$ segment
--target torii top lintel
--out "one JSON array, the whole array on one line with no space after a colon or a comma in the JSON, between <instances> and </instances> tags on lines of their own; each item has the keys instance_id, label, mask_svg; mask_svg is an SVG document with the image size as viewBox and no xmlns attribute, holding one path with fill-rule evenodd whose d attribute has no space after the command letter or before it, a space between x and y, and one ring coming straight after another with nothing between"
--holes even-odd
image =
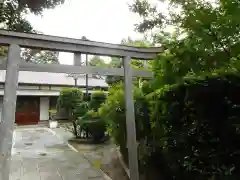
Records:
<instances>
[{"instance_id":1,"label":"torii top lintel","mask_svg":"<svg viewBox=\"0 0 240 180\"><path fill-rule=\"evenodd\" d=\"M145 60L152 60L158 53L162 51L162 47L154 47L146 48L136 47L106 43L86 40L77 39L61 37L45 35L38 34L22 33L4 30L0 30L0 45L4 45L17 44L22 47L31 48L36 48L48 50L68 52L72 52L76 53L76 52L88 54L109 56L122 57L129 56L134 59Z\"/></svg>"}]
</instances>

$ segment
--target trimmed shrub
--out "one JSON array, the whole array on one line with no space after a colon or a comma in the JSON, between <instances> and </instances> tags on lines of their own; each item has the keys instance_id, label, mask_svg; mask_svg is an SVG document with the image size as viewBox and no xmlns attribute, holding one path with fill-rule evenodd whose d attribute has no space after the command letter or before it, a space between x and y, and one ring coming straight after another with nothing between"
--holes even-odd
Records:
<instances>
[{"instance_id":1,"label":"trimmed shrub","mask_svg":"<svg viewBox=\"0 0 240 180\"><path fill-rule=\"evenodd\" d=\"M106 99L106 95L104 91L96 91L92 93L91 96L89 104L89 108L95 111L97 111L100 106L105 100Z\"/></svg>"},{"instance_id":2,"label":"trimmed shrub","mask_svg":"<svg viewBox=\"0 0 240 180\"><path fill-rule=\"evenodd\" d=\"M74 110L74 115L77 120L79 118L77 117L82 117L88 112L89 108L89 103L87 102L84 102L77 104Z\"/></svg>"},{"instance_id":3,"label":"trimmed shrub","mask_svg":"<svg viewBox=\"0 0 240 180\"><path fill-rule=\"evenodd\" d=\"M152 140L149 155L145 157L146 162L149 168L155 168L163 174L164 179L189 180L193 179L198 180L214 179L221 180L235 180L239 179L240 173L240 156L239 152L240 148L240 100L239 96L240 88L240 77L238 73L224 72L220 71L211 75L203 76L199 78L190 78L186 79L180 84L165 86L148 96L152 102L151 117L152 115Z\"/></svg>"},{"instance_id":4,"label":"trimmed shrub","mask_svg":"<svg viewBox=\"0 0 240 180\"><path fill-rule=\"evenodd\" d=\"M62 89L58 98L57 104L57 108L58 110L62 108L64 108L68 114L68 117L71 122L72 122L73 126L73 134L77 137L78 137L78 133L76 121L76 115L73 113L77 111L75 110L79 104L83 101L83 94L81 90L77 88L65 88L63 89Z\"/></svg>"},{"instance_id":5,"label":"trimmed shrub","mask_svg":"<svg viewBox=\"0 0 240 180\"><path fill-rule=\"evenodd\" d=\"M134 87L134 96L137 139L139 143L139 157L141 168L144 164L144 172L158 172L163 179L190 180L204 180L208 179L227 180L235 180L239 179L240 173L240 156L239 152L240 148L240 100L239 96L240 88L240 74L233 72L225 72L220 70L204 76L186 78L181 84L166 85L145 97L139 88ZM122 83L110 88L108 97L99 110L100 116L106 118L109 124L109 131L116 143L120 146L120 150L127 163L128 159L128 153L126 145L126 127L124 97L124 92L122 88ZM150 114L151 119L149 124L148 114ZM150 107L150 112L147 108Z\"/></svg>"},{"instance_id":6,"label":"trimmed shrub","mask_svg":"<svg viewBox=\"0 0 240 180\"><path fill-rule=\"evenodd\" d=\"M97 111L100 106L105 100L106 96L105 92L101 91L95 91L95 92L91 94L91 98L89 102L87 103L81 103L76 114L79 117L77 122L81 129L91 134L92 138L95 143L99 143L103 138L105 136L106 126L106 122L104 119L100 118L97 112Z\"/></svg>"},{"instance_id":7,"label":"trimmed shrub","mask_svg":"<svg viewBox=\"0 0 240 180\"><path fill-rule=\"evenodd\" d=\"M77 88L63 88L60 92L60 94L57 101L57 109L62 108L64 108L69 114L71 117L71 114L76 106L83 101L83 94L81 90Z\"/></svg>"},{"instance_id":8,"label":"trimmed shrub","mask_svg":"<svg viewBox=\"0 0 240 180\"><path fill-rule=\"evenodd\" d=\"M90 133L94 142L97 143L98 143L102 140L105 135L106 127L106 122L102 119L99 117L98 113L92 110L89 110L84 116L79 118L78 124L80 125L82 129Z\"/></svg>"},{"instance_id":9,"label":"trimmed shrub","mask_svg":"<svg viewBox=\"0 0 240 180\"><path fill-rule=\"evenodd\" d=\"M110 134L114 139L117 145L121 146L120 147L121 154L123 155L125 161L128 162L127 138L126 127L125 105L123 85L121 83L119 84L114 86L109 89L109 93L107 98L104 104L99 108L99 112L100 116L101 117L106 119L108 123L108 130ZM148 133L149 129L147 128L149 124L148 120L146 117L144 112L148 111L147 110L147 107L144 95L138 87L134 87L134 93L135 109L137 140L139 141L144 138L145 138ZM145 108L144 106L145 103Z\"/></svg>"}]
</instances>

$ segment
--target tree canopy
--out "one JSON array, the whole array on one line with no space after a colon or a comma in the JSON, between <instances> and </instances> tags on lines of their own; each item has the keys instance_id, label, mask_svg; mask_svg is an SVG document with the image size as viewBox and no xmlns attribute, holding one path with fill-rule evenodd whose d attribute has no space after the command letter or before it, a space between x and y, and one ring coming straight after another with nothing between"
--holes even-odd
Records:
<instances>
[{"instance_id":1,"label":"tree canopy","mask_svg":"<svg viewBox=\"0 0 240 180\"><path fill-rule=\"evenodd\" d=\"M147 0L136 0L131 6L131 10L141 16L142 20L139 24L136 25L136 29L140 32L147 33L151 30L154 43L163 45L161 46L166 49L163 53L160 53L154 66L155 70L155 74L160 78L155 81L159 84L169 84L176 83L189 74L197 74L206 71L211 71L217 68L228 66L232 61L237 59L240 51L239 45L240 27L240 21L239 17L240 13L240 1L235 0L231 1L220 0L222 1L190 0L181 1L179 0L165 0L158 3L165 3L168 7L165 11L161 11L156 4L152 4ZM172 28L172 32L167 31L165 30L170 27Z\"/></svg>"},{"instance_id":2,"label":"tree canopy","mask_svg":"<svg viewBox=\"0 0 240 180\"><path fill-rule=\"evenodd\" d=\"M34 49L23 49L21 55L23 60L27 62L30 62L40 64L54 64L59 63L58 60L58 52L48 51L45 50L45 51Z\"/></svg>"},{"instance_id":3,"label":"tree canopy","mask_svg":"<svg viewBox=\"0 0 240 180\"><path fill-rule=\"evenodd\" d=\"M43 0L39 1L25 0L14 0L10 1L8 0L4 0L0 2L0 10L1 8L0 17L0 28L2 28L8 30L20 32L35 33L40 33L36 31L35 31L31 24L25 17L25 15L29 13L33 13L37 15L40 15L43 11L45 9L55 8L56 6L61 4L64 3L64 0ZM49 51L33 50L27 49L23 49L21 55L22 53L22 59L24 60L33 62L38 63L58 63L57 54L59 53ZM0 47L0 56L6 56L7 54L7 47Z\"/></svg>"},{"instance_id":4,"label":"tree canopy","mask_svg":"<svg viewBox=\"0 0 240 180\"><path fill-rule=\"evenodd\" d=\"M91 66L98 66L105 67L106 65L105 61L98 56L94 56L94 57L90 59L89 64Z\"/></svg>"},{"instance_id":5,"label":"tree canopy","mask_svg":"<svg viewBox=\"0 0 240 180\"><path fill-rule=\"evenodd\" d=\"M152 36L154 45L161 45L164 50L156 58L152 66L155 76L143 86L133 92L135 111L136 135L138 142L139 171L145 173L147 179L184 179L213 180L238 179L239 166L238 159L239 144L238 140L239 132L237 108L238 101L239 61L239 33L240 22L239 18L240 8L240 1L214 0L158 0L161 5L168 6L164 11L149 0L135 0L131 7L132 11L137 13L141 16L142 20L136 27L138 31ZM120 83L115 86L111 86L107 99L99 111L102 117L109 119L111 134L120 147L120 151L127 162L128 158L126 140L126 123L123 85ZM137 67L142 67L140 62Z\"/></svg>"},{"instance_id":6,"label":"tree canopy","mask_svg":"<svg viewBox=\"0 0 240 180\"><path fill-rule=\"evenodd\" d=\"M122 39L121 44L123 45L139 47L149 47L153 44L146 38L134 40L129 37L125 39ZM121 58L113 57L112 57L110 62L108 65L108 67L116 68L120 68L124 65L121 63L123 63ZM107 84L112 85L123 81L124 78L120 76L107 76L106 80ZM144 63L144 61L140 60L131 60L131 64L133 68L146 68L144 67L151 62ZM136 82L138 83L139 78Z\"/></svg>"},{"instance_id":7,"label":"tree canopy","mask_svg":"<svg viewBox=\"0 0 240 180\"><path fill-rule=\"evenodd\" d=\"M43 0L39 1L25 0L13 0L11 1L7 0L3 0L0 4L1 13L0 16L0 24L1 28L5 28L9 30L17 31L22 32L32 32L33 28L29 22L24 17L25 14L32 13L39 15L43 12L44 9L48 9L55 8L56 6L64 3L64 0Z\"/></svg>"},{"instance_id":8,"label":"tree canopy","mask_svg":"<svg viewBox=\"0 0 240 180\"><path fill-rule=\"evenodd\" d=\"M123 77L119 76L107 76L106 78L106 82L108 85L112 85L120 82L123 80ZM108 67L113 68L121 68L122 64L122 62L120 58L112 57L110 63L109 62Z\"/></svg>"}]
</instances>

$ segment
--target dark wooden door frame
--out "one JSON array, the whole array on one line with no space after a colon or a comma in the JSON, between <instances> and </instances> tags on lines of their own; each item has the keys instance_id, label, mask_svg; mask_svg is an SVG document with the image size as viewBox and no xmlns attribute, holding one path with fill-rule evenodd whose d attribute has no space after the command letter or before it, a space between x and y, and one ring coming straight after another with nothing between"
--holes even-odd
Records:
<instances>
[{"instance_id":1,"label":"dark wooden door frame","mask_svg":"<svg viewBox=\"0 0 240 180\"><path fill-rule=\"evenodd\" d=\"M19 125L23 125L38 124L38 123L40 120L40 97L32 96L18 96L17 101L16 114L15 123Z\"/></svg>"}]
</instances>

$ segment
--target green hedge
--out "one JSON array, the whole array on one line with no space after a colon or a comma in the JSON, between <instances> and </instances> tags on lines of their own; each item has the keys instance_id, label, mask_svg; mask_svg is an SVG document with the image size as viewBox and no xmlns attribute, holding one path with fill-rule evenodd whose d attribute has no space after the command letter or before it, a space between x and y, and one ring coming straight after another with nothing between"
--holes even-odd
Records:
<instances>
[{"instance_id":1,"label":"green hedge","mask_svg":"<svg viewBox=\"0 0 240 180\"><path fill-rule=\"evenodd\" d=\"M181 84L167 85L146 96L145 97L140 88L134 87L134 96L136 123L137 140L140 142L139 153L140 168L146 172L157 172L163 179L188 180L237 180L240 176L240 114L240 77L238 73L232 72L217 71L216 72L197 77L187 77ZM126 132L125 110L124 99L124 92L122 88L122 83L110 88L108 97L106 101L99 110L100 115L108 120L110 133L120 147L121 152L127 163ZM146 113L146 105L150 108L150 129Z\"/></svg>"},{"instance_id":2,"label":"green hedge","mask_svg":"<svg viewBox=\"0 0 240 180\"><path fill-rule=\"evenodd\" d=\"M210 74L196 78L187 78L180 84L170 86L166 86L149 95L152 105L151 113L152 119L152 130L153 138L151 143L152 147L149 153L150 155L146 158L146 162L151 168L156 167L164 175L165 179L174 179L179 180L181 179L190 180L194 179L199 180L213 179L220 180L237 180L240 176L240 156L239 152L240 148L240 79L239 73L219 71Z\"/></svg>"}]
</instances>

